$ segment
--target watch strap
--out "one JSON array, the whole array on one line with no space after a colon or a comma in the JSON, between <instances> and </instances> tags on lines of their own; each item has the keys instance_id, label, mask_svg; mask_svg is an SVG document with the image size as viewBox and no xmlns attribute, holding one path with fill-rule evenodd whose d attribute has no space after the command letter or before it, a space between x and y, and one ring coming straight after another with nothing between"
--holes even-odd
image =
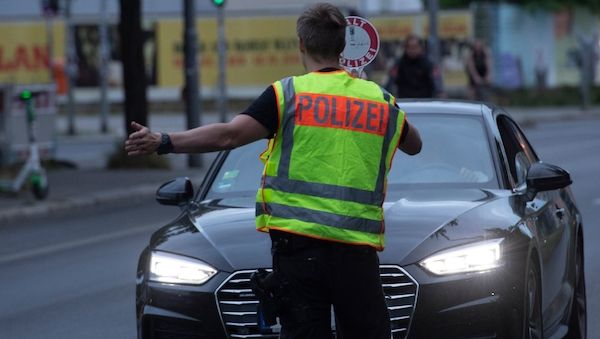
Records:
<instances>
[{"instance_id":1,"label":"watch strap","mask_svg":"<svg viewBox=\"0 0 600 339\"><path fill-rule=\"evenodd\" d=\"M161 133L161 142L157 148L156 153L160 155L165 154L171 153L173 150L173 146L170 138L168 134L166 133Z\"/></svg>"}]
</instances>

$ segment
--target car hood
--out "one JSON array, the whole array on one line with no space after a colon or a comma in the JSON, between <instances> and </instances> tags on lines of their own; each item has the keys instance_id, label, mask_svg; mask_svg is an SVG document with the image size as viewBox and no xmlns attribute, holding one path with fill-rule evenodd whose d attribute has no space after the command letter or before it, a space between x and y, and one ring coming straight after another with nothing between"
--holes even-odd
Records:
<instances>
[{"instance_id":1,"label":"car hood","mask_svg":"<svg viewBox=\"0 0 600 339\"><path fill-rule=\"evenodd\" d=\"M255 230L255 202L253 198L237 198L205 201L200 204L200 209L193 213L187 213L155 235L154 246L158 249L181 254L201 259L222 270L227 271L271 266L269 235ZM398 201L384 203L386 223L386 239L385 250L379 254L381 263L405 264L410 253L427 239L431 238L447 225L452 222L452 232L444 232L444 240L465 239L465 232L474 232L470 227L456 227L458 217L483 205L494 200L498 195L489 191L477 189L447 189L443 190L418 190L405 192Z\"/></svg>"}]
</instances>

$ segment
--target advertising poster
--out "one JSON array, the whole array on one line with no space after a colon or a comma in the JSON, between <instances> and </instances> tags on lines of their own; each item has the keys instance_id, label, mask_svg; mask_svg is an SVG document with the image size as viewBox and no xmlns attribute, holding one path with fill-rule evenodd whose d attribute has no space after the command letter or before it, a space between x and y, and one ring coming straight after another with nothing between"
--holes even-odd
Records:
<instances>
[{"instance_id":1,"label":"advertising poster","mask_svg":"<svg viewBox=\"0 0 600 339\"><path fill-rule=\"evenodd\" d=\"M556 69L557 84L562 85L577 85L580 83L581 43L580 39L597 39L596 43L590 44L600 51L600 37L598 34L600 27L600 18L580 9L576 10L564 10L554 14L554 30ZM596 67L595 82L600 84L600 74Z\"/></svg>"},{"instance_id":2,"label":"advertising poster","mask_svg":"<svg viewBox=\"0 0 600 339\"><path fill-rule=\"evenodd\" d=\"M264 16L266 17L227 18L226 23L227 57L227 82L229 86L266 87L275 80L286 76L303 73L303 68L300 61L295 30L297 16ZM366 70L369 78L380 83L385 83L393 62L402 52L402 41L409 33L416 33L422 36L427 34L427 21L424 15L407 15L391 17L376 17L368 18L377 29L381 42L379 54L376 59ZM439 23L442 46L445 82L451 86L466 85L466 77L463 63L466 43L472 35L471 17L468 10L441 14ZM156 23L157 62L158 68L157 85L161 87L181 87L183 80L183 60L182 23L180 19L161 19ZM211 18L197 20L197 34L199 38L199 61L202 86L215 87L218 72L216 19Z\"/></svg>"},{"instance_id":3,"label":"advertising poster","mask_svg":"<svg viewBox=\"0 0 600 339\"><path fill-rule=\"evenodd\" d=\"M34 84L35 83L47 83L51 81L51 75L49 67L49 53L47 41L47 34L45 21L36 22L0 23L0 83ZM58 21L53 23L52 27L53 35L53 46L54 62L60 62L64 53L64 24Z\"/></svg>"},{"instance_id":4,"label":"advertising poster","mask_svg":"<svg viewBox=\"0 0 600 339\"><path fill-rule=\"evenodd\" d=\"M296 17L259 17L227 19L226 24L227 48L227 83L231 86L258 86L265 87L277 79L294 74L300 74L303 69L300 62L295 31ZM162 87L180 87L183 81L183 59L182 26L181 20L159 20L157 24L158 66L158 85ZM216 85L218 71L217 46L217 32L216 19L202 19L197 21L197 34L199 38L199 61L202 86L212 87Z\"/></svg>"},{"instance_id":5,"label":"advertising poster","mask_svg":"<svg viewBox=\"0 0 600 339\"><path fill-rule=\"evenodd\" d=\"M97 87L100 83L100 60L99 56L100 52L100 33L98 24L81 24L74 27L76 53L78 70L75 84L79 87ZM108 25L108 44L109 48L108 73L108 82L109 86L122 86L122 68L120 58L120 45L118 29L117 25ZM155 38L154 25L150 23L146 23L142 29L144 40L144 60L148 86L152 86L156 85L156 43Z\"/></svg>"},{"instance_id":6,"label":"advertising poster","mask_svg":"<svg viewBox=\"0 0 600 339\"><path fill-rule=\"evenodd\" d=\"M275 80L286 76L304 73L299 56L295 27L297 16L274 16L233 17L226 20L227 54L227 86L240 88L263 89ZM0 83L48 83L51 79L45 22L0 23ZM143 26L144 36L144 55L149 87L180 88L183 83L183 59L182 22L180 18L146 21ZM427 19L425 15L406 15L390 17L376 17L368 18L376 27L382 43L377 58L365 69L370 79L385 84L394 61L402 52L402 42L408 34L415 33L423 37L427 35ZM441 14L439 24L442 47L444 79L447 86L465 86L466 82L462 60L467 40L472 35L471 18L468 10ZM99 85L99 32L97 23L81 23L74 26L74 42L77 59L76 86L81 87L95 87ZM217 26L215 18L197 19L197 35L199 39L199 58L201 81L203 88L215 88L218 74L217 37ZM122 67L120 59L118 30L116 24L110 24L108 31L110 53L108 81L110 86L122 86ZM65 25L58 20L53 23L53 29L55 77L60 73L64 79L65 51Z\"/></svg>"},{"instance_id":7,"label":"advertising poster","mask_svg":"<svg viewBox=\"0 0 600 339\"><path fill-rule=\"evenodd\" d=\"M468 45L473 33L471 14L467 11L454 11L440 14L438 25L442 63L442 74L445 87L458 87L467 85L467 79L464 61L469 50ZM383 17L376 17L371 20L379 32L382 44L379 55L375 63L369 68L369 78L389 88L390 72L395 62L403 54L403 42L407 35L412 33L422 38L425 44L429 32L428 17L424 15L419 15L407 16Z\"/></svg>"}]
</instances>

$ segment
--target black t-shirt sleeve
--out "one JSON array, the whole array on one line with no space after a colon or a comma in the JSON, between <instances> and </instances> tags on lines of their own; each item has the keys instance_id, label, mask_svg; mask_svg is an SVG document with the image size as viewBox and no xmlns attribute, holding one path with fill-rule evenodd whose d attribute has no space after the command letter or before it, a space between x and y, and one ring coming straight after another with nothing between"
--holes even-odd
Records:
<instances>
[{"instance_id":1,"label":"black t-shirt sleeve","mask_svg":"<svg viewBox=\"0 0 600 339\"><path fill-rule=\"evenodd\" d=\"M403 143L406 138L406 136L410 128L408 123L405 120L405 122L403 125L403 126L400 138L398 145L399 143L399 145Z\"/></svg>"},{"instance_id":2,"label":"black t-shirt sleeve","mask_svg":"<svg viewBox=\"0 0 600 339\"><path fill-rule=\"evenodd\" d=\"M278 127L278 111L276 95L273 86L268 86L258 98L253 101L247 109L239 114L246 114L253 118L263 125L269 132L269 136L266 138L272 138L276 132Z\"/></svg>"}]
</instances>

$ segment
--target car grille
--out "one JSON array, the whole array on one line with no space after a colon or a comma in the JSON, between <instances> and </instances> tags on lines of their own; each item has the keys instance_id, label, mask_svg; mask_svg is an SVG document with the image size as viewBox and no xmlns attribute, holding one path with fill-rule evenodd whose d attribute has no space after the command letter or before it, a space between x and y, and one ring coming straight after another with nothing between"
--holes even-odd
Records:
<instances>
[{"instance_id":1,"label":"car grille","mask_svg":"<svg viewBox=\"0 0 600 339\"><path fill-rule=\"evenodd\" d=\"M390 316L391 322L392 338L397 339L405 338L407 336L415 305L417 300L418 290L418 284L408 273L398 266L388 265L380 265L380 274L383 288Z\"/></svg>"},{"instance_id":2,"label":"car grille","mask_svg":"<svg viewBox=\"0 0 600 339\"><path fill-rule=\"evenodd\" d=\"M230 338L278 338L278 326L266 332L261 332L257 323L257 309L258 301L250 286L250 277L254 270L235 272L229 276L216 292L217 303L225 329ZM380 265L380 272L383 288L390 315L393 338L398 339L405 338L408 332L418 293L418 285L400 266L386 265Z\"/></svg>"}]
</instances>

